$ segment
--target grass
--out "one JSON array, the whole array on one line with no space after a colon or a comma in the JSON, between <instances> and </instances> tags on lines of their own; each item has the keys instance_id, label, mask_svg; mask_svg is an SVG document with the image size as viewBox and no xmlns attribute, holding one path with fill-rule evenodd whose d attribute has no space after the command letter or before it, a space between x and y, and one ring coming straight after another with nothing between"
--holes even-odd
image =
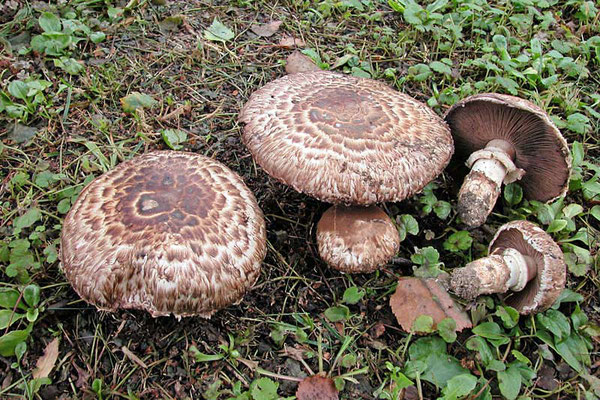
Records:
<instances>
[{"instance_id":1,"label":"grass","mask_svg":"<svg viewBox=\"0 0 600 400\"><path fill-rule=\"evenodd\" d=\"M120 2L79 0L63 5L8 1L0 20L0 214L0 316L11 316L0 334L0 398L144 398L268 399L294 395L298 378L320 370L334 378L343 398L587 398L599 398L600 330L598 231L600 216L600 112L600 13L593 1L530 0L490 3L478 0L440 0L420 5L412 1L257 1ZM574 169L568 197L548 205L526 201L516 184L507 189L485 226L467 233L456 219L455 181L446 173L415 198L385 207L406 235L395 263L371 275L346 276L329 270L317 256L313 227L326 206L274 181L255 165L240 140L237 112L255 89L284 74L283 63L292 50L279 44L284 35L303 41L299 48L324 69L375 78L422 101L439 113L467 95L488 91L518 95L537 103L551 115L573 149ZM197 152L218 159L240 174L255 194L267 218L269 246L261 278L241 304L221 311L210 320L153 318L141 312L100 313L79 299L60 272L57 255L61 221L85 183L135 154L168 147ZM483 255L495 228L510 220L526 218L541 225L562 245L570 271L562 303L537 317L517 317L495 297L485 297L466 305L476 327L453 338L440 331L421 337L401 332L387 303L399 276L414 274L408 259L423 273L437 269L450 270ZM39 359L53 360L43 352L54 337L60 338L59 351L47 376L32 375ZM271 38L254 35L250 26L282 19L279 29ZM223 25L221 40L205 35L215 19Z\"/></svg>"}]
</instances>

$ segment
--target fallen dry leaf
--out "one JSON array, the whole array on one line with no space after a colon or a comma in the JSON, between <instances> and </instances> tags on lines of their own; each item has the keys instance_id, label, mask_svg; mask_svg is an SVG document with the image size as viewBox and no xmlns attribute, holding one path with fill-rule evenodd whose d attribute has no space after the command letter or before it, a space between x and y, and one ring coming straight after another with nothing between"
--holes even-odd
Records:
<instances>
[{"instance_id":1,"label":"fallen dry leaf","mask_svg":"<svg viewBox=\"0 0 600 400\"><path fill-rule=\"evenodd\" d=\"M288 48L302 47L306 44L305 43L302 39L296 38L289 36L283 36L279 42L278 45L279 47Z\"/></svg>"},{"instance_id":2,"label":"fallen dry leaf","mask_svg":"<svg viewBox=\"0 0 600 400\"><path fill-rule=\"evenodd\" d=\"M138 357L129 350L126 346L122 346L121 350L129 359L143 368L146 369L148 368L146 364Z\"/></svg>"},{"instance_id":3,"label":"fallen dry leaf","mask_svg":"<svg viewBox=\"0 0 600 400\"><path fill-rule=\"evenodd\" d=\"M297 400L338 400L338 392L333 381L329 378L315 375L305 378L299 385L296 394Z\"/></svg>"},{"instance_id":4,"label":"fallen dry leaf","mask_svg":"<svg viewBox=\"0 0 600 400\"><path fill-rule=\"evenodd\" d=\"M395 294L390 297L390 305L395 316L398 322L406 332L410 332L416 318L422 315L428 315L432 317L434 324L434 329L441 320L447 318L451 318L455 320L456 324L456 330L461 331L465 328L470 328L472 325L468 317L450 297L446 290L434 279L422 279L410 277L410 278L400 278Z\"/></svg>"},{"instance_id":5,"label":"fallen dry leaf","mask_svg":"<svg viewBox=\"0 0 600 400\"><path fill-rule=\"evenodd\" d=\"M306 72L316 71L320 71L320 68L315 64L311 58L307 56L296 50L287 57L285 69L287 74L292 74Z\"/></svg>"},{"instance_id":6,"label":"fallen dry leaf","mask_svg":"<svg viewBox=\"0 0 600 400\"><path fill-rule=\"evenodd\" d=\"M269 37L273 35L277 32L279 28L283 21L273 21L266 24L258 25L256 24L252 25L250 29L257 35L263 37Z\"/></svg>"},{"instance_id":7,"label":"fallen dry leaf","mask_svg":"<svg viewBox=\"0 0 600 400\"><path fill-rule=\"evenodd\" d=\"M42 356L38 360L36 364L36 368L32 374L34 379L48 378L55 364L58 357L59 349L59 339L55 338L47 345Z\"/></svg>"}]
</instances>

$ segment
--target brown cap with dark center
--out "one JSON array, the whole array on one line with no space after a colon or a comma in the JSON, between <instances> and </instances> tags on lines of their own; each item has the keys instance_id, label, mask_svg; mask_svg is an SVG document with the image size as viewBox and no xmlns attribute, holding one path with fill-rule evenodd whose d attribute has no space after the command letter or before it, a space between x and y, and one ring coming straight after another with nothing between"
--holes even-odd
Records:
<instances>
[{"instance_id":1,"label":"brown cap with dark center","mask_svg":"<svg viewBox=\"0 0 600 400\"><path fill-rule=\"evenodd\" d=\"M571 165L570 153L566 142L558 129L544 111L532 103L523 99L507 95L489 93L471 96L454 105L447 111L445 118L450 127L456 146L454 160L467 160L472 153L483 148L494 139L501 139L511 144L514 151L514 164L526 172L519 182L523 188L525 197L533 200L548 201L566 194L568 187Z\"/></svg>"},{"instance_id":2,"label":"brown cap with dark center","mask_svg":"<svg viewBox=\"0 0 600 400\"><path fill-rule=\"evenodd\" d=\"M489 255L501 254L505 249L512 248L529 257L535 261L537 273L520 292L509 292L504 299L505 303L518 310L523 314L542 311L550 307L558 297L564 288L566 279L566 267L562 250L547 233L533 223L523 220L509 222L501 227L490 244L489 249Z\"/></svg>"},{"instance_id":3,"label":"brown cap with dark center","mask_svg":"<svg viewBox=\"0 0 600 400\"><path fill-rule=\"evenodd\" d=\"M447 126L430 108L406 95L402 94L377 81L327 72L309 72L284 76L268 84L253 94L240 113L239 121L245 124L243 139L258 164L270 175L299 191L326 202L364 205L389 201L399 201L419 191L442 171L449 161L453 150L453 142Z\"/></svg>"},{"instance_id":4,"label":"brown cap with dark center","mask_svg":"<svg viewBox=\"0 0 600 400\"><path fill-rule=\"evenodd\" d=\"M393 257L397 251L400 243L400 237L398 231L389 217L383 210L376 206L364 207L356 207L332 206L324 213L317 226L317 241L319 253L322 259L335 269L349 273L366 273L371 272L383 265Z\"/></svg>"},{"instance_id":5,"label":"brown cap with dark center","mask_svg":"<svg viewBox=\"0 0 600 400\"><path fill-rule=\"evenodd\" d=\"M85 300L102 309L113 311L119 308L145 309L155 316L173 314L177 317L195 315L207 317L220 308L238 302L259 276L261 264L266 252L266 238L264 217L253 195L239 176L215 160L192 153L165 151L145 154L123 163L95 180L84 189L65 218L61 235L61 259L64 272L76 292Z\"/></svg>"}]
</instances>

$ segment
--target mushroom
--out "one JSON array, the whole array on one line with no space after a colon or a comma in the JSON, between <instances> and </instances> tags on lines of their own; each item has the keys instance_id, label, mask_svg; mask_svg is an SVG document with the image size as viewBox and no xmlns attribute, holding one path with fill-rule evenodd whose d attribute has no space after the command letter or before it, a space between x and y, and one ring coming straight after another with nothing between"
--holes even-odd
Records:
<instances>
[{"instance_id":1,"label":"mushroom","mask_svg":"<svg viewBox=\"0 0 600 400\"><path fill-rule=\"evenodd\" d=\"M61 259L63 271L77 293L85 300L103 310L114 311L119 308L148 310L154 317L172 314L178 317L196 315L208 318L217 310L239 301L259 276L261 263L266 253L266 235L264 217L252 193L237 174L215 160L196 154L171 151L160 151L137 156L92 181L81 193L65 218L61 235Z\"/></svg>"},{"instance_id":2,"label":"mushroom","mask_svg":"<svg viewBox=\"0 0 600 400\"><path fill-rule=\"evenodd\" d=\"M270 175L300 192L336 205L366 206L389 201L399 201L419 191L442 171L449 161L453 151L453 143L448 127L431 109L416 100L374 80L321 71L292 74L282 77L264 86L253 94L240 113L239 122L244 123L243 140L257 163ZM360 255L329 256L321 252L321 256L334 268L357 271L361 269L360 265L337 264L333 260L364 260ZM340 219L346 211L356 215L356 209L339 207L333 214ZM321 251L332 247L321 243L318 247ZM342 223L324 226L345 227ZM380 257L379 265L386 262ZM399 238L389 242L399 243ZM374 269L371 264L366 270Z\"/></svg>"},{"instance_id":3,"label":"mushroom","mask_svg":"<svg viewBox=\"0 0 600 400\"><path fill-rule=\"evenodd\" d=\"M474 261L461 268L455 269L452 274L450 285L453 291L462 298L471 299L483 294L502 293L510 292L504 298L506 304L515 308L523 315L542 311L550 307L565 287L566 268L562 251L548 234L531 222L522 220L507 223L499 229L489 246L489 256Z\"/></svg>"},{"instance_id":4,"label":"mushroom","mask_svg":"<svg viewBox=\"0 0 600 400\"><path fill-rule=\"evenodd\" d=\"M456 104L447 111L445 117L454 138L456 149L454 160L466 160L467 166L472 169L465 179L458 196L458 213L463 222L470 227L476 227L483 224L492 210L500 193L502 183L507 184L519 180L525 195L529 199L547 202L564 195L567 191L571 165L571 161L567 143L549 117L543 110L526 100L506 95L488 93L471 96Z\"/></svg>"},{"instance_id":5,"label":"mushroom","mask_svg":"<svg viewBox=\"0 0 600 400\"><path fill-rule=\"evenodd\" d=\"M384 264L395 255L400 243L400 237L397 229L386 213L380 208L376 206L364 207L354 207L332 206L322 216L317 226L317 242L319 253L324 261L342 271L348 273L360 272L365 273L374 271L379 266Z\"/></svg>"}]
</instances>

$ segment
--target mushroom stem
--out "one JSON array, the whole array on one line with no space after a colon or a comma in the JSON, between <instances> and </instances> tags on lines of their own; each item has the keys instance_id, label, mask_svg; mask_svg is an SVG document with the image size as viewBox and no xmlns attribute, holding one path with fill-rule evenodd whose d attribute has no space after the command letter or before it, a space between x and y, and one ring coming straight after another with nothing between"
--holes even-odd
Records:
<instances>
[{"instance_id":1,"label":"mushroom stem","mask_svg":"<svg viewBox=\"0 0 600 400\"><path fill-rule=\"evenodd\" d=\"M510 183L520 179L523 175L524 171L516 167L513 161L515 154L514 147L508 142L497 138L488 143L484 149L474 152L467 161L467 166L471 167L471 171L465 179L458 195L458 213L464 223L468 226L474 228L483 224L492 210L500 193L501 183Z\"/></svg>"},{"instance_id":2,"label":"mushroom stem","mask_svg":"<svg viewBox=\"0 0 600 400\"><path fill-rule=\"evenodd\" d=\"M484 294L501 293L507 293L509 290L518 292L524 289L528 282L536 276L537 272L536 262L533 258L523 254L514 248L507 248L500 254L494 254L474 261L461 268L453 270L450 284L453 291L459 296L468 299L472 299Z\"/></svg>"}]
</instances>

